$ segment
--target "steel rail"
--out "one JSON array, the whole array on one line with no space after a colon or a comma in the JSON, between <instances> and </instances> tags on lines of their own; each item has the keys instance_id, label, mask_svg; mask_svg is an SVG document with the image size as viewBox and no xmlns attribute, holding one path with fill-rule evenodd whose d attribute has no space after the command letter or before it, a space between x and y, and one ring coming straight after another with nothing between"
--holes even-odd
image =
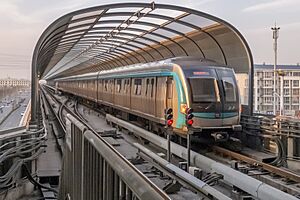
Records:
<instances>
[{"instance_id":1,"label":"steel rail","mask_svg":"<svg viewBox=\"0 0 300 200\"><path fill-rule=\"evenodd\" d=\"M63 106L61 106L62 104L53 97L49 91L47 94L50 94L50 98L52 98L52 100L57 102L57 104L61 104L59 108L58 113L54 112L55 115L58 120L59 123L64 132L66 133L66 127L61 117L60 112L60 108ZM45 104L47 101L50 105L49 99L46 97L46 93L45 88L42 87L42 98Z\"/></svg>"},{"instance_id":2,"label":"steel rail","mask_svg":"<svg viewBox=\"0 0 300 200\"><path fill-rule=\"evenodd\" d=\"M264 168L263 169L280 176L286 178L287 178L298 183L300 183L300 175L294 173L281 168L276 167L269 164L265 163L262 162L249 157L223 148L222 147L214 146L212 148L213 150L222 154L228 156L232 158L246 162L246 163L260 167Z\"/></svg>"},{"instance_id":3,"label":"steel rail","mask_svg":"<svg viewBox=\"0 0 300 200\"><path fill-rule=\"evenodd\" d=\"M88 122L80 113L78 109L78 101L76 101L74 107L74 113L83 121Z\"/></svg>"},{"instance_id":4,"label":"steel rail","mask_svg":"<svg viewBox=\"0 0 300 200\"><path fill-rule=\"evenodd\" d=\"M150 150L138 143L133 143L134 146L140 151L148 157L150 158L146 160L150 162L154 165L161 171L162 171L170 177L174 179L186 187L197 193L200 193L205 195L211 198L212 197L222 200L231 200L231 198L225 195L211 186L197 178L185 171L181 169L164 159L159 156Z\"/></svg>"}]
</instances>

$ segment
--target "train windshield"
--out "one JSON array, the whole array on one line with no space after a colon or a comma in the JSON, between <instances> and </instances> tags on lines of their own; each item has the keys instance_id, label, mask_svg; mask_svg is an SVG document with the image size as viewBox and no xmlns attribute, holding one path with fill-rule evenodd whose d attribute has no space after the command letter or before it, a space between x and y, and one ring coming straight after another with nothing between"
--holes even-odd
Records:
<instances>
[{"instance_id":1,"label":"train windshield","mask_svg":"<svg viewBox=\"0 0 300 200\"><path fill-rule=\"evenodd\" d=\"M236 90L235 85L235 83L232 77L223 77L222 82L224 89L225 97L225 101L228 102L236 102L237 98Z\"/></svg>"},{"instance_id":2,"label":"train windshield","mask_svg":"<svg viewBox=\"0 0 300 200\"><path fill-rule=\"evenodd\" d=\"M217 98L216 91L216 79L212 78L191 78L187 79L189 80L190 87L192 91L192 101L195 103L205 103L216 102Z\"/></svg>"},{"instance_id":3,"label":"train windshield","mask_svg":"<svg viewBox=\"0 0 300 200\"><path fill-rule=\"evenodd\" d=\"M234 74L232 70L223 70L217 69L217 73L223 88L224 98L225 102L230 103L237 102L238 100L238 94L237 85Z\"/></svg>"}]
</instances>

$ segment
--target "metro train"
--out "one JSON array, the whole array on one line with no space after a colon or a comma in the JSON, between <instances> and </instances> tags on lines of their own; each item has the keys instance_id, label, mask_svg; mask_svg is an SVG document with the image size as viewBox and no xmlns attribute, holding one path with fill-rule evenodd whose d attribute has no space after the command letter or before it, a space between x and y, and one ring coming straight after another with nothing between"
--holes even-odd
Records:
<instances>
[{"instance_id":1,"label":"metro train","mask_svg":"<svg viewBox=\"0 0 300 200\"><path fill-rule=\"evenodd\" d=\"M119 116L125 120L136 121L151 131L159 133L163 133L166 124L172 127L177 136L185 137L188 131L192 130L194 139L208 138L214 141L223 141L228 139L230 135L241 130L240 120L241 108L237 83L233 69L210 60L188 57L178 57L161 61L144 64L139 64L98 72L57 79L55 81L56 88L63 92L78 96L95 105L104 109L111 114ZM165 116L165 111L172 107L172 121L168 122ZM187 109L192 110L192 120L187 123L186 116Z\"/></svg>"}]
</instances>

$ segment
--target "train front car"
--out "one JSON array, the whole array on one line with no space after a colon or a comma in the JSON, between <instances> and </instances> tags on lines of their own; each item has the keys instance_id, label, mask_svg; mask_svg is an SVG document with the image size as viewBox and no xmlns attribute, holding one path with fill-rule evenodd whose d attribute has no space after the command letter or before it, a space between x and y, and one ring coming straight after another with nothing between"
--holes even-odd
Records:
<instances>
[{"instance_id":1,"label":"train front car","mask_svg":"<svg viewBox=\"0 0 300 200\"><path fill-rule=\"evenodd\" d=\"M240 107L239 92L235 75L233 69L223 66L218 66L216 63L208 61L199 62L190 64L186 63L181 63L181 68L185 78L183 85L185 85L186 95L186 104L181 105L180 109L182 113L186 112L186 109L192 109L192 114L193 116L192 121L185 120L185 124L184 128L189 127L188 123L192 123L189 129L193 131L194 138L204 142L211 140L219 142L227 141L234 132L241 130L241 125L239 124L240 116Z\"/></svg>"}]
</instances>

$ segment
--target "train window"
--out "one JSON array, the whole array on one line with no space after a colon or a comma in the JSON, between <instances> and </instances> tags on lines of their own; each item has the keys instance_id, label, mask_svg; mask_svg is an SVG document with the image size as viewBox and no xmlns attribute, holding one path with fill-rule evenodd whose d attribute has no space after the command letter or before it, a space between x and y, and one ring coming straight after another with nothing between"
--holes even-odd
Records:
<instances>
[{"instance_id":1,"label":"train window","mask_svg":"<svg viewBox=\"0 0 300 200\"><path fill-rule=\"evenodd\" d=\"M108 91L108 80L105 80L104 85L104 91Z\"/></svg>"},{"instance_id":2,"label":"train window","mask_svg":"<svg viewBox=\"0 0 300 200\"><path fill-rule=\"evenodd\" d=\"M99 80L98 83L98 89L99 87L98 91L100 91L102 87L102 80Z\"/></svg>"},{"instance_id":3,"label":"train window","mask_svg":"<svg viewBox=\"0 0 300 200\"><path fill-rule=\"evenodd\" d=\"M137 95L141 95L141 91L142 81L141 79L135 79L134 84L134 94Z\"/></svg>"},{"instance_id":4,"label":"train window","mask_svg":"<svg viewBox=\"0 0 300 200\"><path fill-rule=\"evenodd\" d=\"M172 79L170 78L168 78L167 83L167 97L168 99L172 99L172 94L173 96L172 89Z\"/></svg>"},{"instance_id":5,"label":"train window","mask_svg":"<svg viewBox=\"0 0 300 200\"><path fill-rule=\"evenodd\" d=\"M148 92L149 83L149 79L146 79L146 87L145 96L147 96Z\"/></svg>"},{"instance_id":6,"label":"train window","mask_svg":"<svg viewBox=\"0 0 300 200\"><path fill-rule=\"evenodd\" d=\"M154 78L152 78L151 81L151 99L154 95Z\"/></svg>"},{"instance_id":7,"label":"train window","mask_svg":"<svg viewBox=\"0 0 300 200\"><path fill-rule=\"evenodd\" d=\"M130 93L130 79L127 79L126 82L127 82L126 87L126 92L127 94Z\"/></svg>"},{"instance_id":8,"label":"train window","mask_svg":"<svg viewBox=\"0 0 300 200\"><path fill-rule=\"evenodd\" d=\"M121 92L121 79L118 79L116 82L116 92L119 93Z\"/></svg>"},{"instance_id":9,"label":"train window","mask_svg":"<svg viewBox=\"0 0 300 200\"><path fill-rule=\"evenodd\" d=\"M217 70L218 75L221 80L222 85L224 90L223 92L224 94L225 102L234 102L238 101L237 90L237 88L234 74L232 70Z\"/></svg>"},{"instance_id":10,"label":"train window","mask_svg":"<svg viewBox=\"0 0 300 200\"><path fill-rule=\"evenodd\" d=\"M127 92L127 80L125 78L124 83L124 94L128 93Z\"/></svg>"},{"instance_id":11,"label":"train window","mask_svg":"<svg viewBox=\"0 0 300 200\"><path fill-rule=\"evenodd\" d=\"M110 90L112 93L114 90L115 85L115 81L113 80L110 81L110 87L111 85Z\"/></svg>"},{"instance_id":12,"label":"train window","mask_svg":"<svg viewBox=\"0 0 300 200\"><path fill-rule=\"evenodd\" d=\"M228 102L235 102L236 100L236 92L234 80L230 77L223 77L223 80L222 81L225 92L225 101Z\"/></svg>"},{"instance_id":13,"label":"train window","mask_svg":"<svg viewBox=\"0 0 300 200\"><path fill-rule=\"evenodd\" d=\"M192 101L194 102L201 103L212 102L216 102L215 80L216 79L211 78L190 78L188 79L190 84L192 95Z\"/></svg>"},{"instance_id":14,"label":"train window","mask_svg":"<svg viewBox=\"0 0 300 200\"><path fill-rule=\"evenodd\" d=\"M113 87L114 83L113 85L113 80L109 80L108 91L111 92L113 91Z\"/></svg>"},{"instance_id":15,"label":"train window","mask_svg":"<svg viewBox=\"0 0 300 200\"><path fill-rule=\"evenodd\" d=\"M124 82L124 93L127 94L128 90L128 79L125 79Z\"/></svg>"}]
</instances>

